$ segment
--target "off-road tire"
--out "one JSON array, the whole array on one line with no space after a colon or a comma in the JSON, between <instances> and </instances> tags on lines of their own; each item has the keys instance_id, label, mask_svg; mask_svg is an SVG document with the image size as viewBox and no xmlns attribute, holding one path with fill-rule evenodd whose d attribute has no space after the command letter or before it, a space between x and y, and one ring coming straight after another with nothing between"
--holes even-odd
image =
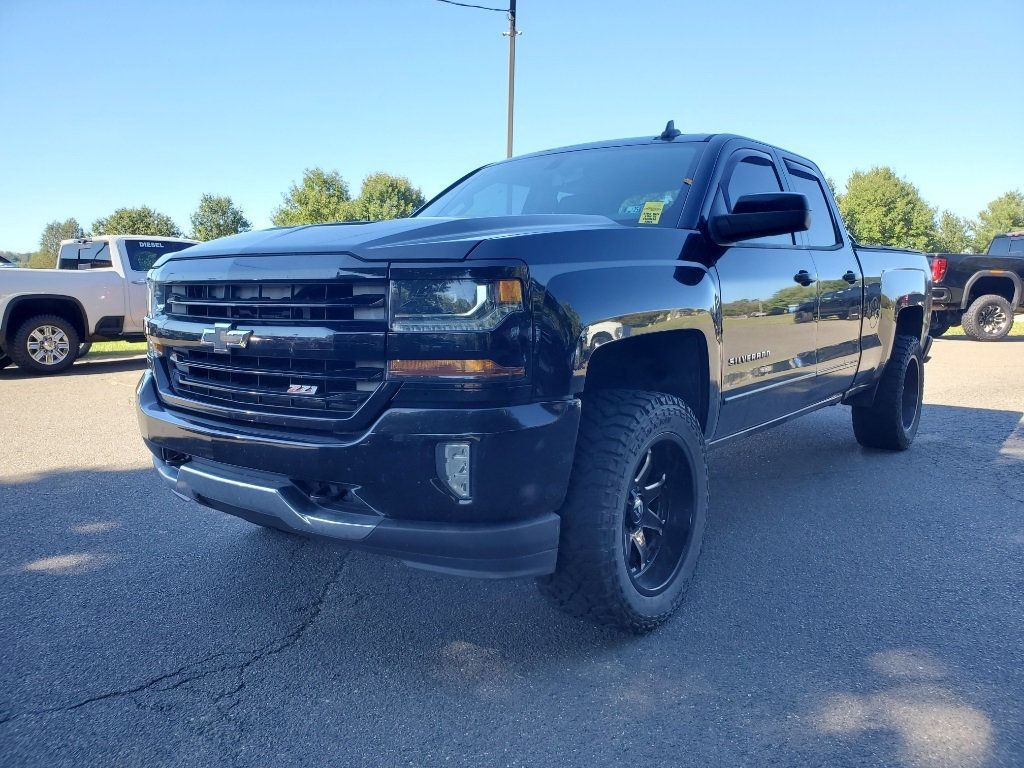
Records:
<instances>
[{"instance_id":1,"label":"off-road tire","mask_svg":"<svg viewBox=\"0 0 1024 768\"><path fill-rule=\"evenodd\" d=\"M952 325L947 313L940 311L936 311L932 313L929 331L929 335L935 338L940 337L948 331Z\"/></svg>"},{"instance_id":2,"label":"off-road tire","mask_svg":"<svg viewBox=\"0 0 1024 768\"><path fill-rule=\"evenodd\" d=\"M79 335L73 324L63 317L51 314L35 316L22 323L16 331L10 349L6 351L20 369L33 373L47 375L56 374L67 370L76 360L80 343ZM28 347L29 337L34 330L43 326L52 326L60 329L67 338L69 347L66 356L58 362L49 365L36 360L30 355Z\"/></svg>"},{"instance_id":3,"label":"off-road tire","mask_svg":"<svg viewBox=\"0 0 1024 768\"><path fill-rule=\"evenodd\" d=\"M917 432L920 422L924 377L923 353L917 337L899 334L894 341L892 353L877 388L873 404L869 406L852 406L853 429L857 440L862 446L879 449L901 451L909 448ZM912 400L913 418L909 418Z\"/></svg>"},{"instance_id":4,"label":"off-road tire","mask_svg":"<svg viewBox=\"0 0 1024 768\"><path fill-rule=\"evenodd\" d=\"M669 618L681 603L699 557L709 503L706 447L701 427L694 413L681 399L662 393L624 390L608 390L584 397L582 418L568 494L560 512L561 528L558 561L555 573L538 579L539 591L566 613L637 633L648 632ZM686 460L693 503L690 515L690 531L675 573L661 593L647 597L636 588L629 574L622 539L626 503L638 460L657 439L675 441Z\"/></svg>"},{"instance_id":5,"label":"off-road tire","mask_svg":"<svg viewBox=\"0 0 1024 768\"><path fill-rule=\"evenodd\" d=\"M1013 326L1014 310L1010 303L1003 296L989 294L979 297L965 311L962 318L962 326L965 333L970 338L981 341L995 341L1003 338L1008 335ZM998 311L1007 319L1000 329L993 333L985 329L983 322L983 314L988 311Z\"/></svg>"}]
</instances>

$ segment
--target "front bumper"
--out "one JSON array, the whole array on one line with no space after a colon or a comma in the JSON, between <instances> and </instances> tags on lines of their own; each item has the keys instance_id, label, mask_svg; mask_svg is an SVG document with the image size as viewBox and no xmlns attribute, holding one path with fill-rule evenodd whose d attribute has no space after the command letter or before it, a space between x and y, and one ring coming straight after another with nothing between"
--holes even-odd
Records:
<instances>
[{"instance_id":1,"label":"front bumper","mask_svg":"<svg viewBox=\"0 0 1024 768\"><path fill-rule=\"evenodd\" d=\"M212 420L166 407L160 400L149 371L138 386L139 425L162 478L179 495L249 520L306 535L333 539L363 549L392 555L410 564L442 571L493 577L550 574L557 554L559 519L554 512L562 503L568 483L580 414L578 401L571 400L489 409L388 409L364 432L357 435L298 434ZM471 500L459 500L446 487L438 475L438 445L452 440L471 443ZM310 491L312 484L330 483L343 489L343 495L327 502Z\"/></svg>"}]
</instances>

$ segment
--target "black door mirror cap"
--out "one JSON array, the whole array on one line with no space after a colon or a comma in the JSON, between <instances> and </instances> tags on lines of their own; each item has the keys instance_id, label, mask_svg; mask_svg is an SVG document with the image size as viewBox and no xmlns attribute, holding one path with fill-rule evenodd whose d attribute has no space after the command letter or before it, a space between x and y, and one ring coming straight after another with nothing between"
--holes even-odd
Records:
<instances>
[{"instance_id":1,"label":"black door mirror cap","mask_svg":"<svg viewBox=\"0 0 1024 768\"><path fill-rule=\"evenodd\" d=\"M727 245L739 241L774 235L789 234L809 229L811 222L811 213L807 197L800 193L770 192L743 196L736 200L731 213L711 217L709 229L713 240L720 245Z\"/></svg>"}]
</instances>

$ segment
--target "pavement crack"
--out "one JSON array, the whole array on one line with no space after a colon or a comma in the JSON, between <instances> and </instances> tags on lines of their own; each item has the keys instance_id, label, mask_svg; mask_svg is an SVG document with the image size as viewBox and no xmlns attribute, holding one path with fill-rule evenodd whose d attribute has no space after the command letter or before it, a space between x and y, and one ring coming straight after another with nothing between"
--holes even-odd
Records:
<instances>
[{"instance_id":1,"label":"pavement crack","mask_svg":"<svg viewBox=\"0 0 1024 768\"><path fill-rule=\"evenodd\" d=\"M305 616L298 624L282 636L273 639L252 651L218 651L132 687L97 694L69 704L16 712L0 713L0 726L19 719L74 711L93 704L113 699L119 699L150 691L161 693L177 689L190 683L215 675L235 671L239 677L239 683L231 689L216 694L213 699L214 704L236 695L245 688L244 675L248 669L270 657L284 652L297 645L322 613L330 593L346 567L346 556L331 572L311 602L303 608ZM214 660L242 656L242 660L207 668L203 668ZM237 701L228 707L228 711L236 705Z\"/></svg>"}]
</instances>

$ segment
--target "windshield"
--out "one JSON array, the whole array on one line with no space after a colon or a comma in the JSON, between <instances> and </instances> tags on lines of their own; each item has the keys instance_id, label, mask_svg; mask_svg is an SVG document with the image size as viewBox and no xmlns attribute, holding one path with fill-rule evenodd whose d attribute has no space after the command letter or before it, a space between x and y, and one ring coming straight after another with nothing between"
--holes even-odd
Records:
<instances>
[{"instance_id":1,"label":"windshield","mask_svg":"<svg viewBox=\"0 0 1024 768\"><path fill-rule=\"evenodd\" d=\"M194 245L195 243L172 241L136 240L125 240L124 245L131 269L135 271L148 271L159 258L167 253L178 252Z\"/></svg>"},{"instance_id":2,"label":"windshield","mask_svg":"<svg viewBox=\"0 0 1024 768\"><path fill-rule=\"evenodd\" d=\"M605 216L619 223L640 226L675 226L697 158L704 147L703 143L687 142L577 150L514 160L485 167L439 197L419 212L418 216L468 218L537 214L587 214Z\"/></svg>"}]
</instances>

